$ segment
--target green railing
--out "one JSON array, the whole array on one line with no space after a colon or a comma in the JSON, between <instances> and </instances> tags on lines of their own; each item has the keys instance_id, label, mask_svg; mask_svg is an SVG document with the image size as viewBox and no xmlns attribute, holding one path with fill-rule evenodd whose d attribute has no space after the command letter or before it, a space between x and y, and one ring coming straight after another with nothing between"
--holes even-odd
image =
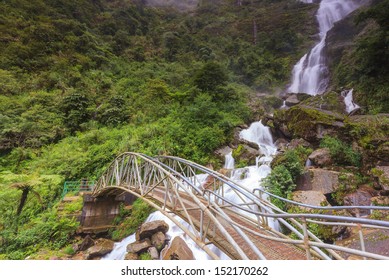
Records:
<instances>
[{"instance_id":1,"label":"green railing","mask_svg":"<svg viewBox=\"0 0 389 280\"><path fill-rule=\"evenodd\" d=\"M66 194L70 193L74 193L75 196L81 192L86 192L93 191L93 189L95 185L95 181L84 180L80 180L78 181L65 181L63 191L61 196L62 200L64 198Z\"/></svg>"}]
</instances>

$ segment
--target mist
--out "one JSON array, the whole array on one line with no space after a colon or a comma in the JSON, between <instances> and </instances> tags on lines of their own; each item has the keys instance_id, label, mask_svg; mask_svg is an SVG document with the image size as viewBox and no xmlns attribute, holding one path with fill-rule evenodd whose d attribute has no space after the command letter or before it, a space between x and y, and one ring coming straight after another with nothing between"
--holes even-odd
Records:
<instances>
[{"instance_id":1,"label":"mist","mask_svg":"<svg viewBox=\"0 0 389 280\"><path fill-rule=\"evenodd\" d=\"M196 8L198 3L201 0L146 0L146 3L151 6L172 6L179 10L189 10L194 9Z\"/></svg>"}]
</instances>

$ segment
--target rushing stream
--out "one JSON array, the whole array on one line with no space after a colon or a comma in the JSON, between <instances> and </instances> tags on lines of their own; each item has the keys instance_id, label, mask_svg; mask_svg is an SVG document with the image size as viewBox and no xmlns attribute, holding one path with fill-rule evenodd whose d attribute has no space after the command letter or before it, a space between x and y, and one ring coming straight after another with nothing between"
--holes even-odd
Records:
<instances>
[{"instance_id":1,"label":"rushing stream","mask_svg":"<svg viewBox=\"0 0 389 280\"><path fill-rule=\"evenodd\" d=\"M323 50L325 48L327 32L334 26L334 23L342 19L365 3L367 1L361 0L322 0L318 9L316 17L319 25L319 41L307 54L306 53L294 67L292 74L292 81L287 91L291 93L306 93L312 95L321 94L326 90L328 83L328 70ZM302 2L308 3L312 3L312 0L302 0Z\"/></svg>"}]
</instances>

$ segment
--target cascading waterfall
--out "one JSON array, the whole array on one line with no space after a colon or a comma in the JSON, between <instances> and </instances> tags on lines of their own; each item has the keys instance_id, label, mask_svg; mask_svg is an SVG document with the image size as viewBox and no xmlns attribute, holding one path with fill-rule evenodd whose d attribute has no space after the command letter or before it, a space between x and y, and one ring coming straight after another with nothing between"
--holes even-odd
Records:
<instances>
[{"instance_id":1,"label":"cascading waterfall","mask_svg":"<svg viewBox=\"0 0 389 280\"><path fill-rule=\"evenodd\" d=\"M353 97L353 89L350 90L341 92L343 97L344 97L344 101L347 113L350 113L355 110L361 107L355 103L354 104Z\"/></svg>"},{"instance_id":2,"label":"cascading waterfall","mask_svg":"<svg viewBox=\"0 0 389 280\"><path fill-rule=\"evenodd\" d=\"M287 91L291 93L306 93L312 95L322 94L326 89L328 84L328 70L323 52L325 44L327 33L334 25L334 23L342 19L365 3L365 0L322 0L316 16L319 26L319 42L306 54L302 57L298 63L294 66L292 74L292 81ZM301 0L301 2L308 3L313 3L313 0Z\"/></svg>"},{"instance_id":3,"label":"cascading waterfall","mask_svg":"<svg viewBox=\"0 0 389 280\"><path fill-rule=\"evenodd\" d=\"M256 165L235 169L232 174L231 179L241 185L245 187L250 191L252 191L257 188L261 188L261 181L269 175L271 171L270 164L277 151L277 149L273 142L269 127L264 126L261 121L250 124L249 128L241 131L240 136L243 139L250 142L256 143L263 155L256 158ZM247 201L242 201L242 198L237 196L233 189L226 185L224 187L224 197L230 201L237 204L245 203ZM270 227L279 231L279 224L273 219L269 219L268 222ZM245 213L245 215L250 216L255 219L258 217ZM239 209L234 209L237 211L244 211ZM261 197L265 198L265 194Z\"/></svg>"},{"instance_id":4,"label":"cascading waterfall","mask_svg":"<svg viewBox=\"0 0 389 280\"><path fill-rule=\"evenodd\" d=\"M227 169L233 170L235 166L235 161L232 155L232 151L230 152L229 153L225 155L225 163L224 168Z\"/></svg>"}]
</instances>

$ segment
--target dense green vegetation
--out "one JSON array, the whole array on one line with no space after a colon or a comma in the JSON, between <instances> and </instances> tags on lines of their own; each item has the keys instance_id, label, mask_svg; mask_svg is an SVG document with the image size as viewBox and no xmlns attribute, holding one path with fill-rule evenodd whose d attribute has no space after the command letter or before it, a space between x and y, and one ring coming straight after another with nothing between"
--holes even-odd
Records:
<instances>
[{"instance_id":1,"label":"dense green vegetation","mask_svg":"<svg viewBox=\"0 0 389 280\"><path fill-rule=\"evenodd\" d=\"M388 68L389 60L389 52L387 47L389 42L389 29L388 25L389 11L389 0L375 0L372 6L366 9L355 17L355 23L360 26L365 26L360 35L355 38L352 47L344 51L344 54L334 68L333 76L337 86L351 86L357 88L356 99L366 112L375 113L385 113L389 112L389 97L388 92L389 84L389 72Z\"/></svg>"},{"instance_id":2,"label":"dense green vegetation","mask_svg":"<svg viewBox=\"0 0 389 280\"><path fill-rule=\"evenodd\" d=\"M143 152L150 155L163 154L178 155L204 164L210 162L219 165L212 153L216 148L229 141L234 127L250 120L252 112L247 105L249 95L256 89L271 91L287 82L293 64L309 45L308 37L316 32L312 16L315 6L289 1L254 1L238 8L233 1L203 1L196 11L183 12L145 6L144 1L36 0L7 0L0 3L1 40L0 67L0 192L2 199L0 253L3 258L25 258L44 246L53 249L63 246L76 225L71 220L55 219L55 202L59 197L64 180L75 180L85 177L96 179L117 154L127 151ZM119 238L128 232L113 232L114 237ZM47 231L53 233L42 236L36 233ZM61 237L55 233L61 228Z\"/></svg>"}]
</instances>

